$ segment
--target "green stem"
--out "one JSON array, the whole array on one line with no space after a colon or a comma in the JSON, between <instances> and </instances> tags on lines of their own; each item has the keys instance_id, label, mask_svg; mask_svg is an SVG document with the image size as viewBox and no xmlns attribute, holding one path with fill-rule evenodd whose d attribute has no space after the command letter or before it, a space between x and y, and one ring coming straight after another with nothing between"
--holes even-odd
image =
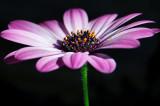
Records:
<instances>
[{"instance_id":1,"label":"green stem","mask_svg":"<svg viewBox=\"0 0 160 106\"><path fill-rule=\"evenodd\" d=\"M89 106L89 102L88 89L88 84L87 71L87 65L86 64L82 67L81 72L82 80L83 90L84 102L84 106Z\"/></svg>"}]
</instances>

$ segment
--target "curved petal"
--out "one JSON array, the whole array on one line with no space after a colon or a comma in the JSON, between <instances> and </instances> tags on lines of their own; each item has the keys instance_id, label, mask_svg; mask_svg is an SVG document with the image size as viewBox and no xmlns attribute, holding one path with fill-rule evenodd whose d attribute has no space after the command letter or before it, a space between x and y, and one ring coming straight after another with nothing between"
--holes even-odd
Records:
<instances>
[{"instance_id":1,"label":"curved petal","mask_svg":"<svg viewBox=\"0 0 160 106\"><path fill-rule=\"evenodd\" d=\"M36 64L36 67L39 72L48 72L53 71L57 69L62 66L63 66L63 60L62 62L61 57L65 54L57 54L59 55L55 55L44 57L38 60Z\"/></svg>"},{"instance_id":2,"label":"curved petal","mask_svg":"<svg viewBox=\"0 0 160 106\"><path fill-rule=\"evenodd\" d=\"M76 32L77 30L81 30L86 28L88 24L88 17L86 12L84 11L86 10L80 9L76 8L78 9L71 9L65 12L63 18L64 24L66 28L67 29L69 34L72 32Z\"/></svg>"},{"instance_id":3,"label":"curved petal","mask_svg":"<svg viewBox=\"0 0 160 106\"><path fill-rule=\"evenodd\" d=\"M49 29L52 34L53 32L53 36L54 34L56 38L60 40L64 40L62 39L68 34L65 33L63 28L61 27L59 22L55 20L49 20L51 21L46 21L42 23L41 22L41 26L48 29L48 31Z\"/></svg>"},{"instance_id":4,"label":"curved petal","mask_svg":"<svg viewBox=\"0 0 160 106\"><path fill-rule=\"evenodd\" d=\"M134 28L123 31L114 35L113 35L109 38L107 39L111 40L119 38L124 38L135 39L139 39L148 37L152 37L155 33L152 29L148 28L136 27L138 28Z\"/></svg>"},{"instance_id":5,"label":"curved petal","mask_svg":"<svg viewBox=\"0 0 160 106\"><path fill-rule=\"evenodd\" d=\"M121 31L123 31L134 27L137 26L144 24L151 23L156 23L154 21L150 20L140 20L142 21L137 21L125 26L121 28Z\"/></svg>"},{"instance_id":6,"label":"curved petal","mask_svg":"<svg viewBox=\"0 0 160 106\"><path fill-rule=\"evenodd\" d=\"M110 57L103 54L96 54L94 55L89 55L88 60L89 63L98 71L102 73L106 73L107 74L111 73L115 70L116 66L116 61L115 63L114 59L110 58Z\"/></svg>"},{"instance_id":7,"label":"curved petal","mask_svg":"<svg viewBox=\"0 0 160 106\"><path fill-rule=\"evenodd\" d=\"M140 13L132 13L134 14L130 14L121 18L118 19L113 22L111 27L109 28L107 29L109 30L105 30L107 31L103 34L106 34L114 30L125 23L134 18L142 14Z\"/></svg>"},{"instance_id":8,"label":"curved petal","mask_svg":"<svg viewBox=\"0 0 160 106\"><path fill-rule=\"evenodd\" d=\"M45 39L44 39L40 36L37 35L33 33L21 30L13 29L9 29L7 30L6 30L1 33L1 37L8 40L18 43L27 45L32 46L40 46L45 47L49 46L52 47L52 43L50 43Z\"/></svg>"},{"instance_id":9,"label":"curved petal","mask_svg":"<svg viewBox=\"0 0 160 106\"><path fill-rule=\"evenodd\" d=\"M54 41L55 43L55 38L56 37L52 36L53 35L39 25L28 21L22 20L16 20L14 21L13 21L7 26L11 29L15 29L22 30L26 31L31 32L38 35L51 42L53 42Z\"/></svg>"},{"instance_id":10,"label":"curved petal","mask_svg":"<svg viewBox=\"0 0 160 106\"><path fill-rule=\"evenodd\" d=\"M100 17L96 19L95 19L94 23L92 20L89 24L89 28L87 28L91 30L91 31L96 33L96 37L99 37L103 32L104 34L105 29L106 31L108 27L109 28L112 22L117 16L117 14L107 14L109 15L105 15Z\"/></svg>"},{"instance_id":11,"label":"curved petal","mask_svg":"<svg viewBox=\"0 0 160 106\"><path fill-rule=\"evenodd\" d=\"M154 33L155 34L159 33L160 32L160 28L152 28L152 30Z\"/></svg>"},{"instance_id":12,"label":"curved petal","mask_svg":"<svg viewBox=\"0 0 160 106\"><path fill-rule=\"evenodd\" d=\"M14 64L20 62L20 60L17 60L15 57L15 53L18 51L14 51L10 53L4 57L4 61L8 64Z\"/></svg>"},{"instance_id":13,"label":"curved petal","mask_svg":"<svg viewBox=\"0 0 160 106\"><path fill-rule=\"evenodd\" d=\"M15 54L15 58L19 60L26 60L38 58L51 55L63 53L59 50L54 48L49 48L35 47L26 47L24 48L23 48L19 50L17 50L17 52Z\"/></svg>"},{"instance_id":14,"label":"curved petal","mask_svg":"<svg viewBox=\"0 0 160 106\"><path fill-rule=\"evenodd\" d=\"M100 37L101 40L103 40L110 36L114 34L116 34L131 28L135 27L139 25L150 23L154 23L154 21L148 20L142 20L140 21L134 22L130 24L123 27L121 27L108 34L101 36Z\"/></svg>"},{"instance_id":15,"label":"curved petal","mask_svg":"<svg viewBox=\"0 0 160 106\"><path fill-rule=\"evenodd\" d=\"M63 61L66 66L72 69L78 69L82 67L87 61L88 54L79 52L75 53L71 52L67 53L62 57L62 59Z\"/></svg>"},{"instance_id":16,"label":"curved petal","mask_svg":"<svg viewBox=\"0 0 160 106\"><path fill-rule=\"evenodd\" d=\"M102 43L102 45L96 50L101 49L106 49L113 48L111 49L116 48L136 48L140 46L140 42L138 40L134 39L116 39L118 40L111 41L107 41Z\"/></svg>"}]
</instances>

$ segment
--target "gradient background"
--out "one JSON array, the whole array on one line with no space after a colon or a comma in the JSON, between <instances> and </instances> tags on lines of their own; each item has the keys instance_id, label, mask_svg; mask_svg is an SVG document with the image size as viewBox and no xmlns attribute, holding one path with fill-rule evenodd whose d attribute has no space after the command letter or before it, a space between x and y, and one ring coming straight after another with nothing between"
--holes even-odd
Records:
<instances>
[{"instance_id":1,"label":"gradient background","mask_svg":"<svg viewBox=\"0 0 160 106\"><path fill-rule=\"evenodd\" d=\"M160 99L160 76L159 59L160 38L158 33L155 37L149 38L141 40L141 47L134 49L127 50L127 49L106 50L102 52L104 52L112 57L116 60L118 65L116 71L113 73L108 75L102 74L96 71L91 67L89 67L89 88L90 102L91 106L112 106L117 104L125 106L134 106L147 104L151 105L155 105ZM81 83L80 71L69 71L65 68L61 68L61 69L54 72L43 74L37 72L34 66L36 60L27 61L22 63L11 65L6 65L2 60L4 56L8 53L24 46L7 41L3 39L0 39L0 86L0 105L2 106L2 104L8 105L10 104L23 106L27 105L46 106L83 106L82 92ZM154 20L158 23L146 26L153 27L160 27L160 14L159 12L160 8L158 0L89 0L31 0L0 0L0 31L1 31L7 28L7 25L10 21L18 19L23 19L31 21L38 23L50 19L55 19L62 20L62 16L65 10L71 8L75 7L79 7L84 9L88 12L90 19L92 19L104 14L113 13L118 13L120 17L134 12L141 12L145 14L133 20L148 19Z\"/></svg>"}]
</instances>

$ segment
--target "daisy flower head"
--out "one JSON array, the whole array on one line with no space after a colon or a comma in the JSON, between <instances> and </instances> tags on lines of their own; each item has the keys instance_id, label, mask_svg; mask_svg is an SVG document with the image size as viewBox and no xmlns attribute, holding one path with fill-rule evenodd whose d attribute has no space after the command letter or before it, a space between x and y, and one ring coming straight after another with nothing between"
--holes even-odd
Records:
<instances>
[{"instance_id":1,"label":"daisy flower head","mask_svg":"<svg viewBox=\"0 0 160 106\"><path fill-rule=\"evenodd\" d=\"M1 37L8 40L18 43L26 45L26 47L17 50L10 53L4 58L6 62L11 63L16 63L21 61L39 58L41 58L37 61L36 66L37 70L41 72L48 72L56 70L62 66L66 66L71 69L77 69L81 68L84 64L88 63L92 65L97 71L104 73L110 73L114 71L116 67L116 63L114 59L104 54L97 51L101 49L122 48L136 48L141 44L138 40L142 38L151 37L160 31L158 28L153 28L139 27L139 25L150 23L154 23L154 21L149 20L145 20L137 21L124 26L124 24L130 20L142 14L140 13L136 13L130 14L120 18L117 18L117 14L107 14L99 17L93 20L89 21L87 13L82 9L78 8L74 8L66 11L63 16L63 23L59 22L56 20L52 20L46 21L40 24L36 24L28 21L22 20L17 20L13 21L8 25L8 29L1 32Z\"/></svg>"}]
</instances>

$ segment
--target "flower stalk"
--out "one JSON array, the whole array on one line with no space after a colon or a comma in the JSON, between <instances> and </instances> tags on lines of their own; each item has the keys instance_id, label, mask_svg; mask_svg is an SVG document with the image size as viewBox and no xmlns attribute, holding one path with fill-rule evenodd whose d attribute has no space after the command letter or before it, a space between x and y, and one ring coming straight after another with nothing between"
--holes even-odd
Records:
<instances>
[{"instance_id":1,"label":"flower stalk","mask_svg":"<svg viewBox=\"0 0 160 106\"><path fill-rule=\"evenodd\" d=\"M88 88L88 77L87 73L88 69L87 68L87 64L85 64L81 69L82 82L83 90L84 104L84 106L89 106L89 101Z\"/></svg>"}]
</instances>

